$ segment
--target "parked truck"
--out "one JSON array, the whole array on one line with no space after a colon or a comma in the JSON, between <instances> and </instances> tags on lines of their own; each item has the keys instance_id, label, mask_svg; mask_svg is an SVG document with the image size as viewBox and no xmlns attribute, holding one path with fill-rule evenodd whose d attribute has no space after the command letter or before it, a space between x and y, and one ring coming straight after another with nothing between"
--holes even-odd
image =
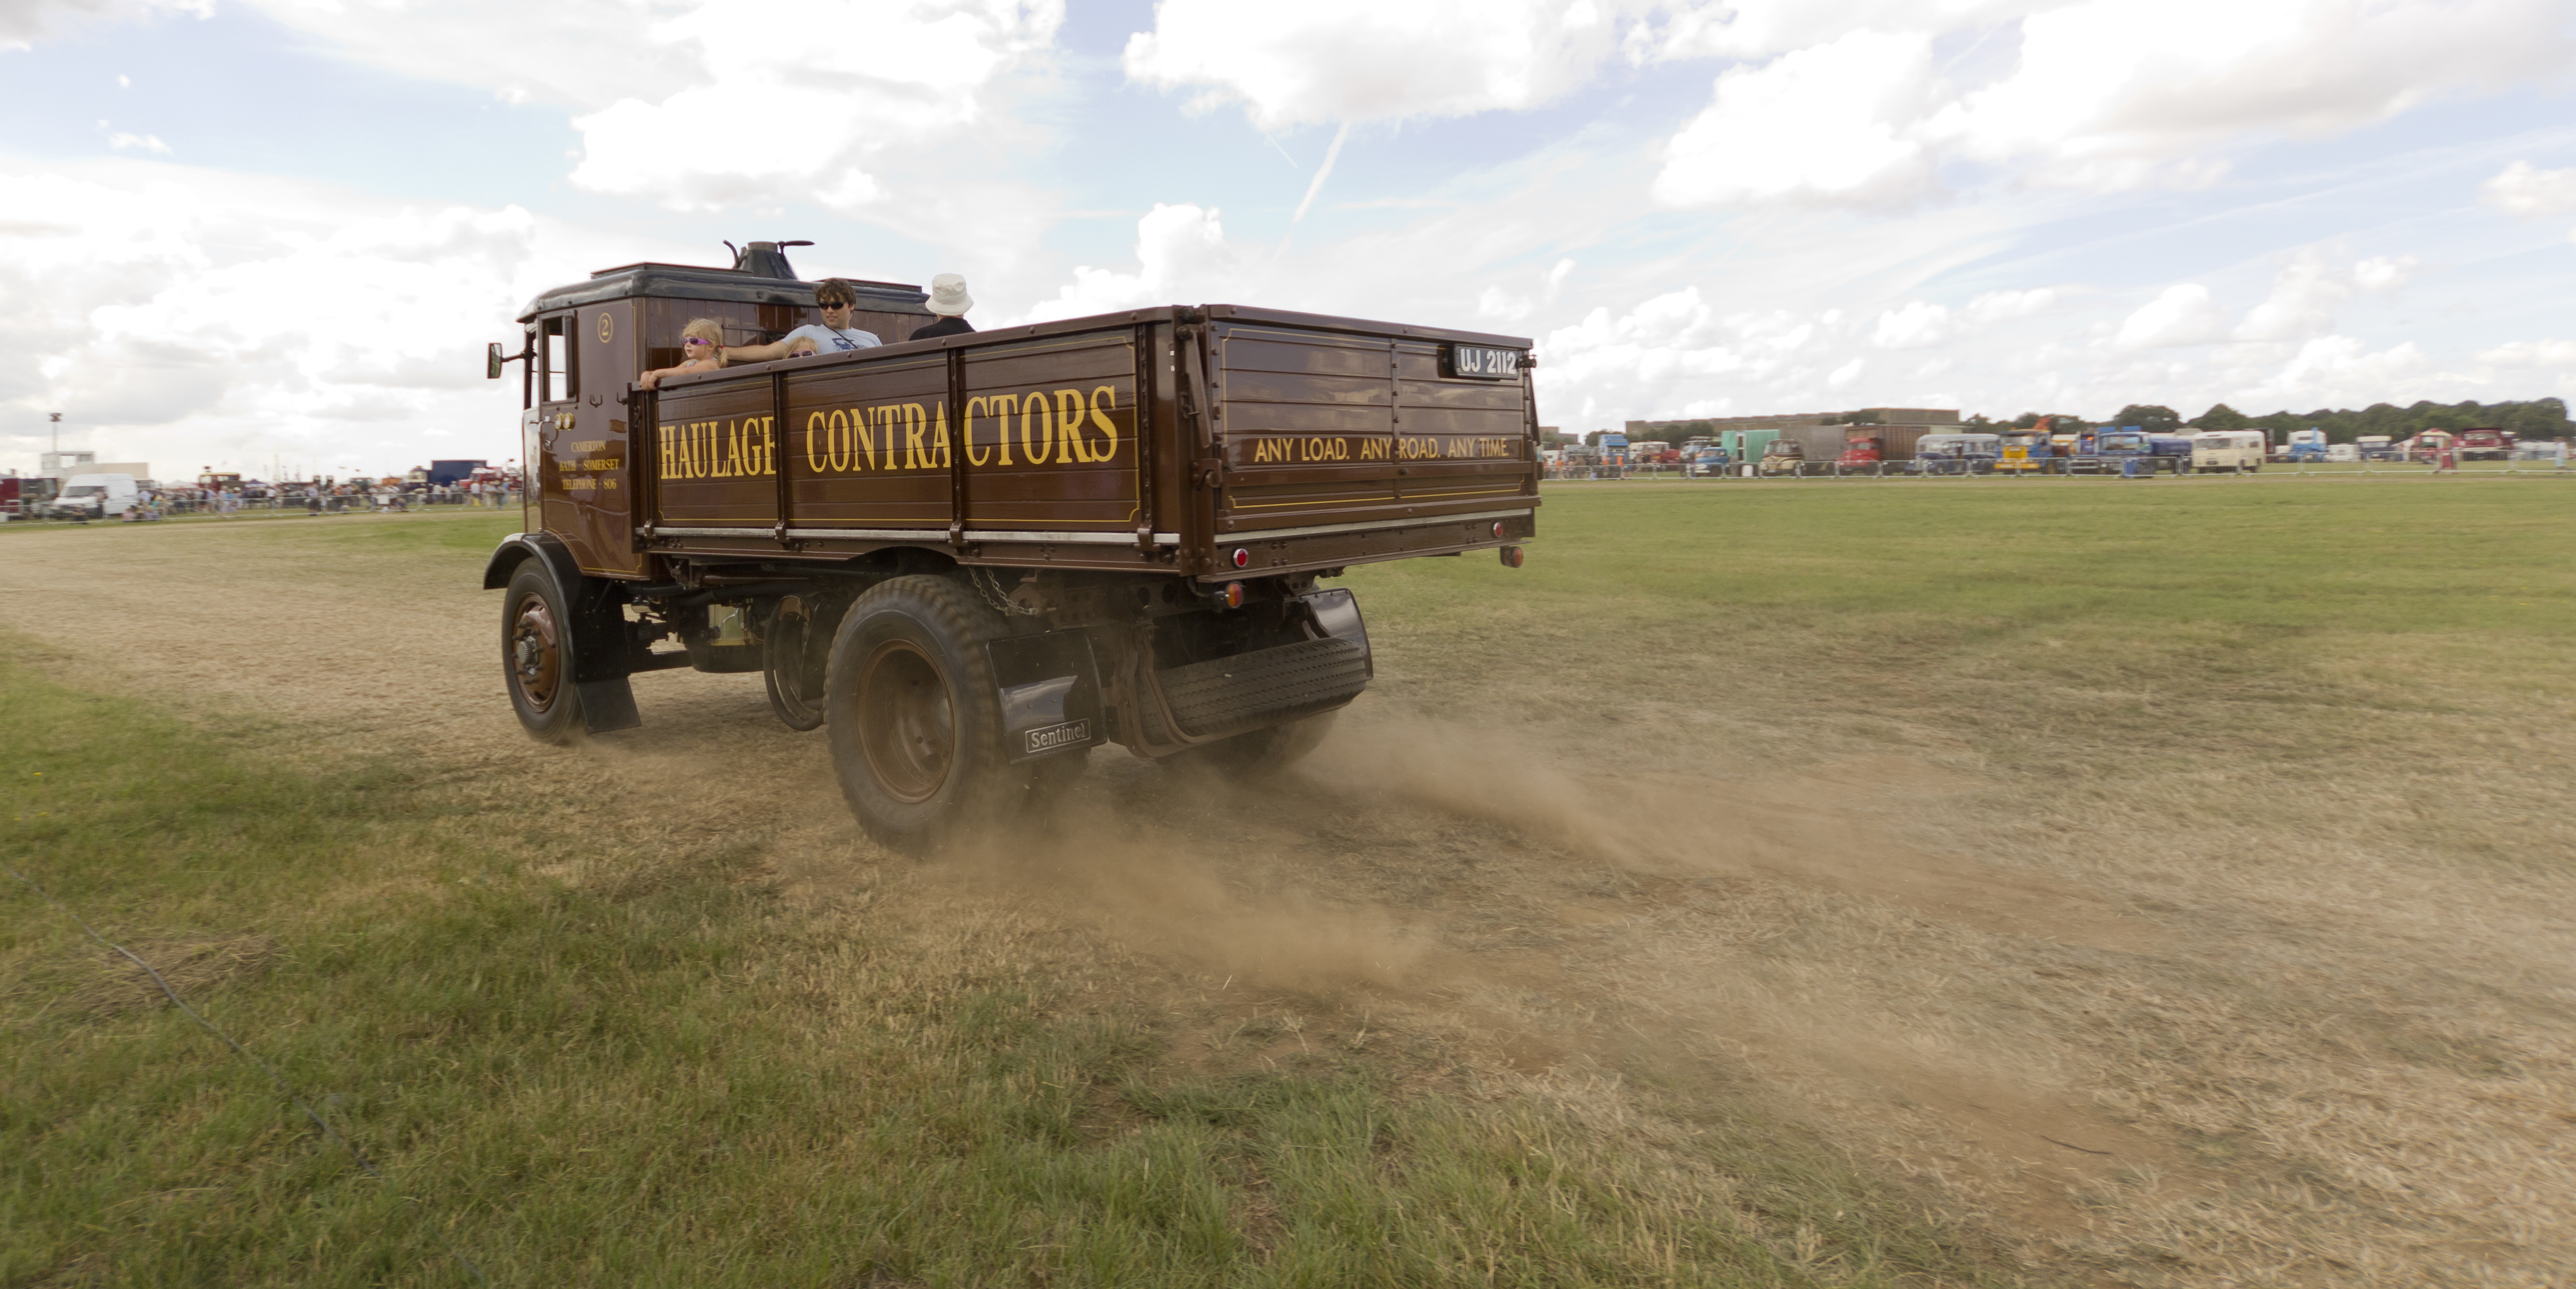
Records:
<instances>
[{"instance_id":1,"label":"parked truck","mask_svg":"<svg viewBox=\"0 0 2576 1289\"><path fill-rule=\"evenodd\" d=\"M500 543L482 585L502 592L501 657L509 700L528 733L547 742L640 724L631 678L667 668L762 675L773 713L792 730L826 729L840 791L861 826L888 845L920 850L1011 812L1080 771L1083 751L1106 743L1254 775L1301 756L1373 675L1371 643L1352 593L1320 585L1358 563L1493 550L1512 568L1535 529L1538 433L1525 338L1224 305L1164 307L913 341L925 294L903 284L861 283L855 322L890 341L880 347L675 376L647 391L638 374L675 364L690 319L717 319L733 345L770 339L814 317L814 284L797 279L776 243L752 243L729 268L629 264L541 294L524 309L517 353L492 345L486 374L521 362L527 529Z\"/></svg>"},{"instance_id":2,"label":"parked truck","mask_svg":"<svg viewBox=\"0 0 2576 1289\"><path fill-rule=\"evenodd\" d=\"M2288 439L2287 460L2295 463L2322 462L2326 460L2327 436L2323 430L2314 427L2290 432Z\"/></svg>"},{"instance_id":3,"label":"parked truck","mask_svg":"<svg viewBox=\"0 0 2576 1289\"><path fill-rule=\"evenodd\" d=\"M2063 467L2063 456L2056 448L2054 436L2058 429L2056 418L2042 417L2028 429L2011 429L2000 432L2000 457L1993 468L1998 472L2020 474L2029 473L2054 473Z\"/></svg>"},{"instance_id":4,"label":"parked truck","mask_svg":"<svg viewBox=\"0 0 2576 1289\"><path fill-rule=\"evenodd\" d=\"M2499 427L2462 428L2458 433L2455 447L2459 460L2506 460L2512 457L2515 437L2512 432Z\"/></svg>"},{"instance_id":5,"label":"parked truck","mask_svg":"<svg viewBox=\"0 0 2576 1289\"><path fill-rule=\"evenodd\" d=\"M2161 473L2186 473L2190 466L2192 441L2187 437L2152 435L2135 426L2118 428L2104 427L2080 432L2064 467L2068 473L2114 473L2129 477L2140 477Z\"/></svg>"}]
</instances>

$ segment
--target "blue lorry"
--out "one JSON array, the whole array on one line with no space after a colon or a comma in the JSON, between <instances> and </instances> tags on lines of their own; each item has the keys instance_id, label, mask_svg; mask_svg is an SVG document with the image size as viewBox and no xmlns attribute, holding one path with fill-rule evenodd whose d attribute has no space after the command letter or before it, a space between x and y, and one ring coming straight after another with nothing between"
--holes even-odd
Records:
<instances>
[{"instance_id":1,"label":"blue lorry","mask_svg":"<svg viewBox=\"0 0 2576 1289\"><path fill-rule=\"evenodd\" d=\"M2072 451L2061 467L2068 473L2120 474L2125 477L2141 477L2160 473L2179 474L2187 472L2191 457L2191 441L2188 437L2150 434L2139 426L2089 428L2079 432Z\"/></svg>"}]
</instances>

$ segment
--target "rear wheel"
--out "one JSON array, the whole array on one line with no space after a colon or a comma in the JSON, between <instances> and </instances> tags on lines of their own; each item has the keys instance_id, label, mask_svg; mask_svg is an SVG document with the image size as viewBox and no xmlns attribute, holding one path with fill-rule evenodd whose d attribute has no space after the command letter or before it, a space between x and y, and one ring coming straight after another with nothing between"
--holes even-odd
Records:
<instances>
[{"instance_id":1,"label":"rear wheel","mask_svg":"<svg viewBox=\"0 0 2576 1289\"><path fill-rule=\"evenodd\" d=\"M827 625L817 624L816 611L820 606L801 596L787 596L778 601L763 632L762 657L765 686L773 713L792 730L809 731L820 727L826 719L825 697L831 637Z\"/></svg>"},{"instance_id":2,"label":"rear wheel","mask_svg":"<svg viewBox=\"0 0 2576 1289\"><path fill-rule=\"evenodd\" d=\"M539 562L531 559L521 563L509 581L504 604L502 643L507 691L524 730L542 742L559 744L571 741L582 727L578 692L573 682L568 615L562 590Z\"/></svg>"},{"instance_id":3,"label":"rear wheel","mask_svg":"<svg viewBox=\"0 0 2576 1289\"><path fill-rule=\"evenodd\" d=\"M930 851L978 827L1007 823L1028 794L1029 769L1008 762L994 677L984 645L1005 633L1002 619L962 584L945 578L919 575L892 579L863 594L844 616L831 647L824 701L835 768L846 802L863 828L882 844L916 853Z\"/></svg>"}]
</instances>

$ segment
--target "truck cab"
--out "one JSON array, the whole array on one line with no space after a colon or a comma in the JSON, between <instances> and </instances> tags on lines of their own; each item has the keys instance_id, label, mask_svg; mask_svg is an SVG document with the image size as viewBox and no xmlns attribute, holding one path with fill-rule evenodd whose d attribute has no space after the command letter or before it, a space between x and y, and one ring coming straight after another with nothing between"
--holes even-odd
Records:
<instances>
[{"instance_id":1,"label":"truck cab","mask_svg":"<svg viewBox=\"0 0 2576 1289\"><path fill-rule=\"evenodd\" d=\"M2324 462L2327 458L2327 437L2323 429L2309 428L2291 432L2288 438L2288 460L2294 462Z\"/></svg>"},{"instance_id":2,"label":"truck cab","mask_svg":"<svg viewBox=\"0 0 2576 1289\"><path fill-rule=\"evenodd\" d=\"M2515 436L2509 431L2498 427L2479 427L2460 430L2456 446L2460 460L2506 460L2512 456Z\"/></svg>"},{"instance_id":3,"label":"truck cab","mask_svg":"<svg viewBox=\"0 0 2576 1289\"><path fill-rule=\"evenodd\" d=\"M1980 474L1992 472L2003 458L2006 434L1964 432L1924 434L1916 443L1914 460L1910 464L1911 472L1926 474Z\"/></svg>"},{"instance_id":4,"label":"truck cab","mask_svg":"<svg viewBox=\"0 0 2576 1289\"><path fill-rule=\"evenodd\" d=\"M1795 438L1783 436L1775 438L1764 444L1759 464L1760 473L1767 475L1797 475L1805 463L1802 444Z\"/></svg>"}]
</instances>

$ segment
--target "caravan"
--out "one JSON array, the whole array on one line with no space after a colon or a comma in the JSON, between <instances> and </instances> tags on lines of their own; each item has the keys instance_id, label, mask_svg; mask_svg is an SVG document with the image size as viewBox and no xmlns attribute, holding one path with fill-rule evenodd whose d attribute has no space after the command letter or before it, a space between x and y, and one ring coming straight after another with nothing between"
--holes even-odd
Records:
<instances>
[{"instance_id":1,"label":"caravan","mask_svg":"<svg viewBox=\"0 0 2576 1289\"><path fill-rule=\"evenodd\" d=\"M2193 472L2232 471L2241 473L2259 470L2266 456L2267 438L2265 432L2253 430L2214 430L2199 432L2192 437L2190 467Z\"/></svg>"}]
</instances>

